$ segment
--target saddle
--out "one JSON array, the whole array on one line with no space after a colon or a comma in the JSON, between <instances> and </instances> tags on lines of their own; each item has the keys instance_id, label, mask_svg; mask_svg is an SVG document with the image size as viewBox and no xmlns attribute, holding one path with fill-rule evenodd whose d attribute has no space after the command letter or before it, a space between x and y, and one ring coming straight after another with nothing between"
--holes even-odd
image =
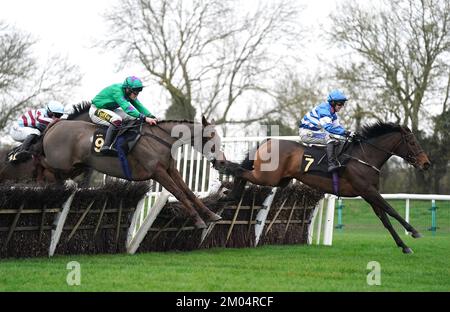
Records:
<instances>
[{"instance_id":1,"label":"saddle","mask_svg":"<svg viewBox=\"0 0 450 312\"><path fill-rule=\"evenodd\" d=\"M115 139L112 143L112 145L118 152L111 151L107 156L118 156L118 153L122 153L126 155L132 150L138 141L141 136L141 131L143 123L138 120L130 120L121 126L117 135ZM100 153L100 148L104 145L106 133L108 126L99 126L94 133L91 149L92 153L97 156L106 156Z\"/></svg>"},{"instance_id":2,"label":"saddle","mask_svg":"<svg viewBox=\"0 0 450 312\"><path fill-rule=\"evenodd\" d=\"M332 173L328 173L328 162L326 150L326 145L315 144L311 144L300 142L305 148L302 159L300 167L300 172L330 178L332 177ZM349 141L341 142L337 148L336 153L338 161L341 166L338 171L339 175L342 173L350 159L347 154L350 154L350 149L351 145Z\"/></svg>"}]
</instances>

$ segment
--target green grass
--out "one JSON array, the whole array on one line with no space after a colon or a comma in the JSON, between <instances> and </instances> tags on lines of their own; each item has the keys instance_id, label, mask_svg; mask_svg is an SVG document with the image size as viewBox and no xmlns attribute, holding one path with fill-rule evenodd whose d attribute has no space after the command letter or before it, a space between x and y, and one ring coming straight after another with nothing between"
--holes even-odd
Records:
<instances>
[{"instance_id":1,"label":"green grass","mask_svg":"<svg viewBox=\"0 0 450 312\"><path fill-rule=\"evenodd\" d=\"M48 259L4 260L0 262L0 291L214 291L394 291L450 291L449 246L449 235L428 236L416 241L409 237L405 240L416 252L411 255L403 255L387 234L354 234L345 232L335 234L333 247L319 246L266 246L257 248L237 249L215 249L184 252L151 253L132 255L60 256ZM65 267L69 261L78 261L81 266L81 286L67 286L66 277L69 272ZM369 271L366 267L369 261L379 261L381 268L381 286L368 286L366 281Z\"/></svg>"},{"instance_id":2,"label":"green grass","mask_svg":"<svg viewBox=\"0 0 450 312\"><path fill-rule=\"evenodd\" d=\"M52 258L26 259L9 259L0 261L0 291L169 291L173 292L190 291L271 291L426 291L450 291L450 234L445 227L445 219L441 216L442 225L434 236L426 230L429 217L427 210L411 218L412 223L424 228L422 232L425 236L420 239L414 239L399 232L404 242L416 252L411 255L404 255L369 208L346 201L344 211L344 230L335 232L332 246L265 246L256 248L234 249L219 248L186 252L149 253L132 255L56 256ZM70 261L78 261L81 266L81 286L68 286L66 280L67 274L71 271L65 268ZM371 261L378 261L381 267L381 286L371 286L367 285L367 264Z\"/></svg>"}]
</instances>

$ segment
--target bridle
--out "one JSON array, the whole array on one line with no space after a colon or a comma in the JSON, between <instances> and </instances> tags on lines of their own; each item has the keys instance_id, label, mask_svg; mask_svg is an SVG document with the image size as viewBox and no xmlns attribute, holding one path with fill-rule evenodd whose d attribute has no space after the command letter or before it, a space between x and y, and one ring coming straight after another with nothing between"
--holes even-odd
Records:
<instances>
[{"instance_id":1,"label":"bridle","mask_svg":"<svg viewBox=\"0 0 450 312\"><path fill-rule=\"evenodd\" d=\"M419 149L413 153L410 149L407 155L406 156L402 156L396 152L400 145L403 143L407 144L408 146L411 145L410 141L410 137L414 136L415 135L411 132L409 133L401 133L401 138L393 148L392 151L388 151L382 148L381 148L374 144L369 142L370 141L366 141L364 142L368 144L379 150L384 152L390 155L391 156L397 156L404 159L409 163L413 165L417 163L416 161L416 157L425 151L421 148L417 148Z\"/></svg>"},{"instance_id":2,"label":"bridle","mask_svg":"<svg viewBox=\"0 0 450 312\"><path fill-rule=\"evenodd\" d=\"M413 166L417 164L416 158L419 154L424 152L424 150L420 148L415 152L409 150L407 156L402 156L398 154L397 150L402 143L410 145L410 137L414 135L412 132L408 133L401 132L401 138L392 149L392 151L387 150L378 146L378 145L372 143L368 140L358 140L364 155L365 153L362 143L365 143L373 147L378 150L383 152L391 156L397 156L404 159ZM381 171L379 168L364 161L350 155L346 155L353 159L370 167L380 173Z\"/></svg>"}]
</instances>

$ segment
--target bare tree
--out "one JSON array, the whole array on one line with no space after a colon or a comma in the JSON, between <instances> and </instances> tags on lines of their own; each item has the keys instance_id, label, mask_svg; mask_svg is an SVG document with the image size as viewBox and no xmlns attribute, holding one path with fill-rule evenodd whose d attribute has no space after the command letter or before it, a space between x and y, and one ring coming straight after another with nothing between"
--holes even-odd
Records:
<instances>
[{"instance_id":1,"label":"bare tree","mask_svg":"<svg viewBox=\"0 0 450 312\"><path fill-rule=\"evenodd\" d=\"M319 71L312 75L300 75L287 67L284 71L284 75L278 78L275 88L274 93L276 105L276 112L269 117L269 123L279 125L280 129L280 135L297 135L299 122L308 111L324 100L321 89L324 89L324 80Z\"/></svg>"},{"instance_id":2,"label":"bare tree","mask_svg":"<svg viewBox=\"0 0 450 312\"><path fill-rule=\"evenodd\" d=\"M79 84L80 78L78 67L70 64L67 59L57 55L49 56L48 60L44 62L39 61L33 54L33 49L36 43L29 34L24 33L0 21L0 125L1 129L5 130L5 126L26 107L34 107L38 106L51 97L62 100L70 96L71 89Z\"/></svg>"},{"instance_id":3,"label":"bare tree","mask_svg":"<svg viewBox=\"0 0 450 312\"><path fill-rule=\"evenodd\" d=\"M208 117L216 117L218 123L247 121L245 117L240 120L234 120L231 116L231 111L243 94L250 91L259 92L268 92L267 81L269 74L282 61L270 57L269 45L275 42L280 46L287 42L293 42L293 35L297 35L296 27L293 26L297 12L290 1L285 0L272 4L261 5L252 12L243 13L239 1L201 0L181 1L157 0L127 0L122 2L105 16L111 27L111 36L102 44L108 48L119 49L122 54L122 63L125 67L130 61L142 64L150 77L166 89L171 98L172 106L168 111L168 117L194 118L196 108ZM267 110L252 119L258 120L267 116Z\"/></svg>"},{"instance_id":4,"label":"bare tree","mask_svg":"<svg viewBox=\"0 0 450 312\"><path fill-rule=\"evenodd\" d=\"M426 113L425 104L435 104L438 98L445 109L446 99L442 97L448 84L450 43L450 2L446 0L404 0L388 1L382 0L382 6L363 6L368 4L349 0L330 17L333 22L330 34L334 41L350 51L350 61L337 67L338 78L356 86L363 98L364 103L370 102L374 104L363 108L372 107L372 113L379 116L388 114L402 124L410 126L413 131L418 131L420 117Z\"/></svg>"}]
</instances>

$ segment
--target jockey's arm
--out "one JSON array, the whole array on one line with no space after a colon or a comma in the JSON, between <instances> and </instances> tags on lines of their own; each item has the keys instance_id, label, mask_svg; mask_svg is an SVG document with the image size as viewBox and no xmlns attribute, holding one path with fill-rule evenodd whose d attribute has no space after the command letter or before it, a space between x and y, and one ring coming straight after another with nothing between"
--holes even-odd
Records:
<instances>
[{"instance_id":1,"label":"jockey's arm","mask_svg":"<svg viewBox=\"0 0 450 312\"><path fill-rule=\"evenodd\" d=\"M322 126L327 132L338 135L344 136L346 131L339 123L338 121L333 122L332 118L327 116L325 116L320 118L320 122Z\"/></svg>"},{"instance_id":2,"label":"jockey's arm","mask_svg":"<svg viewBox=\"0 0 450 312\"><path fill-rule=\"evenodd\" d=\"M142 114L147 117L155 119L156 118L141 102L137 99L135 99L133 104L136 109Z\"/></svg>"},{"instance_id":3,"label":"jockey's arm","mask_svg":"<svg viewBox=\"0 0 450 312\"><path fill-rule=\"evenodd\" d=\"M144 121L151 125L153 125L157 124L158 121L156 117L146 109L138 99L135 99L133 105L134 103L135 108L140 112L142 119L142 116L146 116L145 117Z\"/></svg>"},{"instance_id":4,"label":"jockey's arm","mask_svg":"<svg viewBox=\"0 0 450 312\"><path fill-rule=\"evenodd\" d=\"M138 110L129 102L125 99L125 97L122 92L115 92L113 95L114 101L121 107L124 112L131 116L135 118L140 118L140 114Z\"/></svg>"},{"instance_id":5,"label":"jockey's arm","mask_svg":"<svg viewBox=\"0 0 450 312\"><path fill-rule=\"evenodd\" d=\"M127 101L122 93L116 92L118 93L114 94L114 98L117 104L122 108L124 112L131 116L135 118L139 118L144 119L148 124L152 125L157 123L157 119L136 99L133 104Z\"/></svg>"}]
</instances>

